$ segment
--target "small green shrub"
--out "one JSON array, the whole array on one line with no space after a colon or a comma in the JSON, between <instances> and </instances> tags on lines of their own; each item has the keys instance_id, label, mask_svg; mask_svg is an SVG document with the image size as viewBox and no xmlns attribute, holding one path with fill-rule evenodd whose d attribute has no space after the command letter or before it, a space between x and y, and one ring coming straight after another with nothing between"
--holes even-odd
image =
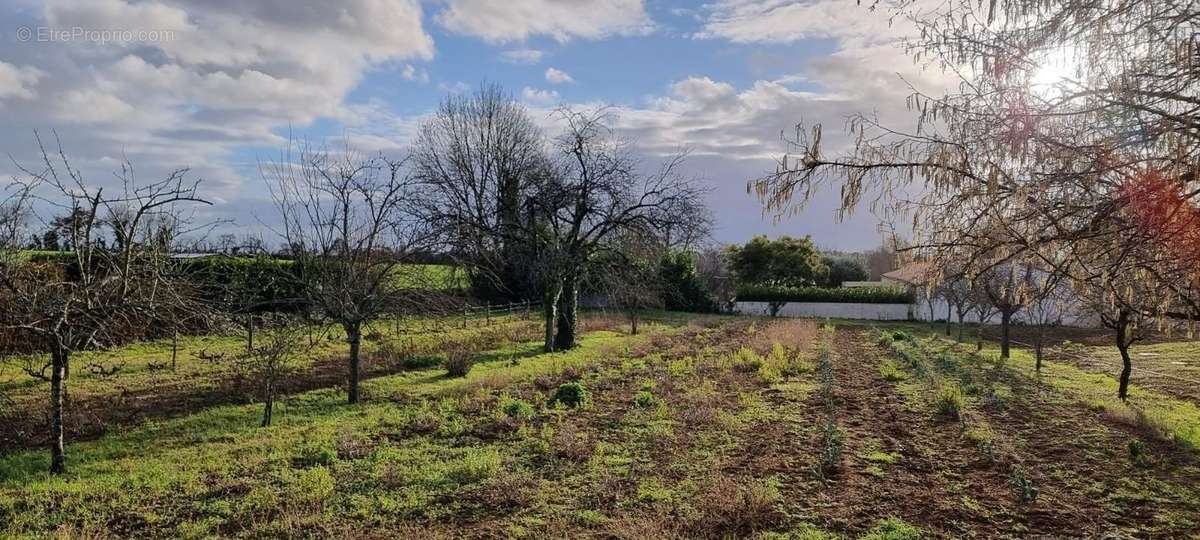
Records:
<instances>
[{"instance_id":1,"label":"small green shrub","mask_svg":"<svg viewBox=\"0 0 1200 540\"><path fill-rule=\"evenodd\" d=\"M912 342L913 338L910 334L902 330L894 330L891 334L892 341L901 341Z\"/></svg>"},{"instance_id":2,"label":"small green shrub","mask_svg":"<svg viewBox=\"0 0 1200 540\"><path fill-rule=\"evenodd\" d=\"M819 478L824 479L837 470L840 464L843 447L844 435L842 431L836 424L831 417L825 424L823 432L823 442L819 466L816 469L816 473Z\"/></svg>"},{"instance_id":3,"label":"small green shrub","mask_svg":"<svg viewBox=\"0 0 1200 540\"><path fill-rule=\"evenodd\" d=\"M308 444L299 448L298 453L291 460L293 468L308 468L318 466L330 466L337 458L337 452L335 448L314 444Z\"/></svg>"},{"instance_id":4,"label":"small green shrub","mask_svg":"<svg viewBox=\"0 0 1200 540\"><path fill-rule=\"evenodd\" d=\"M505 416L514 419L526 419L531 418L534 414L534 408L528 403L519 399L510 399L502 403L501 410Z\"/></svg>"},{"instance_id":5,"label":"small green shrub","mask_svg":"<svg viewBox=\"0 0 1200 540\"><path fill-rule=\"evenodd\" d=\"M763 359L753 350L748 347L741 347L734 355L732 361L733 367L739 371L746 372L757 372L763 365Z\"/></svg>"},{"instance_id":6,"label":"small green shrub","mask_svg":"<svg viewBox=\"0 0 1200 540\"><path fill-rule=\"evenodd\" d=\"M430 355L405 355L399 361L402 368L406 370L416 370L434 368L443 363L442 359L435 355Z\"/></svg>"},{"instance_id":7,"label":"small green shrub","mask_svg":"<svg viewBox=\"0 0 1200 540\"><path fill-rule=\"evenodd\" d=\"M886 381L893 382L899 382L907 379L908 375L900 367L897 363L889 359L879 363L879 373Z\"/></svg>"},{"instance_id":8,"label":"small green shrub","mask_svg":"<svg viewBox=\"0 0 1200 540\"><path fill-rule=\"evenodd\" d=\"M1016 491L1019 500L1024 503L1034 502L1039 494L1039 490L1026 475L1023 469L1014 465L1009 482L1010 486Z\"/></svg>"},{"instance_id":9,"label":"small green shrub","mask_svg":"<svg viewBox=\"0 0 1200 540\"><path fill-rule=\"evenodd\" d=\"M464 484L475 483L490 477L500 470L502 461L499 453L493 449L472 449L458 461L452 465L448 473L448 477L456 482Z\"/></svg>"},{"instance_id":10,"label":"small green shrub","mask_svg":"<svg viewBox=\"0 0 1200 540\"><path fill-rule=\"evenodd\" d=\"M1146 468L1150 467L1152 463L1145 443L1139 439L1132 439L1128 441L1127 447L1130 459L1133 464L1139 467Z\"/></svg>"},{"instance_id":11,"label":"small green shrub","mask_svg":"<svg viewBox=\"0 0 1200 540\"><path fill-rule=\"evenodd\" d=\"M448 354L443 366L446 370L449 377L465 377L470 371L473 365L468 355L465 351L455 350L451 350Z\"/></svg>"},{"instance_id":12,"label":"small green shrub","mask_svg":"<svg viewBox=\"0 0 1200 540\"><path fill-rule=\"evenodd\" d=\"M323 466L319 466L296 472L287 476L286 487L284 491L284 497L288 504L304 507L313 507L321 505L327 499L333 495L335 486L334 478L327 468Z\"/></svg>"},{"instance_id":13,"label":"small green shrub","mask_svg":"<svg viewBox=\"0 0 1200 540\"><path fill-rule=\"evenodd\" d=\"M918 528L897 517L888 517L880 522L859 540L919 540L924 537L922 531Z\"/></svg>"},{"instance_id":14,"label":"small green shrub","mask_svg":"<svg viewBox=\"0 0 1200 540\"><path fill-rule=\"evenodd\" d=\"M567 407L573 408L577 408L585 406L590 402L590 395L586 388L579 382L568 382L558 386L551 399L551 404L560 404Z\"/></svg>"},{"instance_id":15,"label":"small green shrub","mask_svg":"<svg viewBox=\"0 0 1200 540\"><path fill-rule=\"evenodd\" d=\"M937 414L956 420L960 418L965 399L961 390L956 385L946 385L940 389L935 399L935 409Z\"/></svg>"},{"instance_id":16,"label":"small green shrub","mask_svg":"<svg viewBox=\"0 0 1200 540\"><path fill-rule=\"evenodd\" d=\"M646 409L654 407L659 402L652 392L645 390L637 392L634 398L634 404L640 408Z\"/></svg>"}]
</instances>

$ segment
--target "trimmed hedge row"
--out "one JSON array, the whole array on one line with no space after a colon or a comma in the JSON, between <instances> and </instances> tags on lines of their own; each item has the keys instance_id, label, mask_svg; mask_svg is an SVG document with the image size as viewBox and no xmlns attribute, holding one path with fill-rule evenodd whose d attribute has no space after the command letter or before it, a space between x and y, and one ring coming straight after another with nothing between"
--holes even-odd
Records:
<instances>
[{"instance_id":1,"label":"trimmed hedge row","mask_svg":"<svg viewBox=\"0 0 1200 540\"><path fill-rule=\"evenodd\" d=\"M303 285L297 274L300 270L294 261L269 257L223 256L180 258L170 260L170 270L188 281L202 300L237 311L266 311L294 309L304 296ZM466 278L449 266L432 264L406 264L397 267L395 279L402 288L428 288L450 292L466 287ZM73 252L31 251L22 254L27 262L61 264L70 276L78 276Z\"/></svg>"},{"instance_id":2,"label":"trimmed hedge row","mask_svg":"<svg viewBox=\"0 0 1200 540\"><path fill-rule=\"evenodd\" d=\"M912 304L915 300L914 295L908 290L896 287L866 287L844 288L798 287L741 286L737 289L736 301L791 302L868 303L873 304Z\"/></svg>"}]
</instances>

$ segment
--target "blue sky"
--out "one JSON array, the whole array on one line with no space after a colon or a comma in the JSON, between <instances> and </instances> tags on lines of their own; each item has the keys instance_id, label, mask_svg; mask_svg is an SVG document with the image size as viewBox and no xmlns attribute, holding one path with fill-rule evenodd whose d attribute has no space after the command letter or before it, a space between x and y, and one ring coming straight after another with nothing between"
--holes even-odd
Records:
<instances>
[{"instance_id":1,"label":"blue sky","mask_svg":"<svg viewBox=\"0 0 1200 540\"><path fill-rule=\"evenodd\" d=\"M717 242L742 242L754 234L812 234L821 246L863 250L879 243L879 220L864 208L846 223L833 220L836 193L824 192L803 211L775 223L745 191L745 182L772 169L784 150L779 135L799 122L825 124L830 152L846 144L840 133L847 114L873 111L887 121L910 122L899 77L936 87L942 79L913 65L894 44L905 30L849 0L718 0L708 4L647 0L435 0L355 0L337 3L314 0L14 0L0 8L0 117L7 128L0 136L0 148L21 163L35 158L32 130L58 130L71 157L90 177L104 179L124 155L150 176L185 166L205 181L205 190L217 203L210 212L250 230L269 220L270 204L256 165L277 155L289 137L348 144L360 150L402 153L419 122L449 93L467 91L486 81L503 85L548 131L555 129L548 113L557 105L613 107L619 131L632 140L648 166L683 147L693 152L686 170L710 186L709 204L717 217Z\"/></svg>"}]
</instances>

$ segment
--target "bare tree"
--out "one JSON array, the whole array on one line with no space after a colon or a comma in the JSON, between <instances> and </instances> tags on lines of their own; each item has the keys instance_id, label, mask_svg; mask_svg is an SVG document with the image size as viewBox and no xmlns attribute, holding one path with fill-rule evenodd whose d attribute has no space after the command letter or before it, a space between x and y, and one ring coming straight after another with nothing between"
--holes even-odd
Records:
<instances>
[{"instance_id":1,"label":"bare tree","mask_svg":"<svg viewBox=\"0 0 1200 540\"><path fill-rule=\"evenodd\" d=\"M254 384L254 393L264 406L261 427L268 427L272 423L275 402L280 390L280 386L296 368L296 361L302 345L301 338L305 331L301 326L292 324L283 317L275 317L269 321L260 335L258 343L251 349L238 357L236 365L240 372Z\"/></svg>"},{"instance_id":2,"label":"bare tree","mask_svg":"<svg viewBox=\"0 0 1200 540\"><path fill-rule=\"evenodd\" d=\"M36 169L20 166L23 176L13 181L17 196L8 202L22 209L16 213L38 219L40 214L65 212L70 218L63 223L72 250L67 261L30 262L10 244L0 254L0 326L23 334L51 359L40 369L29 373L50 383L50 430L51 472L58 475L66 471L64 440L64 406L72 356L76 351L109 347L152 335L168 326L161 321L188 303L187 288L177 285L168 254L176 232L185 231L190 219L189 207L208 203L198 196L198 181L188 181L186 168L173 171L163 179L140 184L128 160L116 174L115 187L89 183L71 163L59 142L55 153L48 151L38 138L42 161Z\"/></svg>"},{"instance_id":3,"label":"bare tree","mask_svg":"<svg viewBox=\"0 0 1200 540\"><path fill-rule=\"evenodd\" d=\"M615 241L605 253L598 257L589 274L589 280L594 288L605 296L608 306L623 311L630 323L630 334L638 334L641 315L644 310L663 307L667 286L662 280L659 270L659 262L667 250L663 244L652 237L627 236Z\"/></svg>"},{"instance_id":4,"label":"bare tree","mask_svg":"<svg viewBox=\"0 0 1200 540\"><path fill-rule=\"evenodd\" d=\"M426 210L431 221L441 224L440 232L469 273L477 294L488 296L523 297L538 284L530 282L530 255L528 215L522 215L522 204L534 182L546 172L545 142L541 132L521 104L496 85L484 85L472 95L449 95L430 118L422 124L412 151L414 175L431 191Z\"/></svg>"},{"instance_id":5,"label":"bare tree","mask_svg":"<svg viewBox=\"0 0 1200 540\"><path fill-rule=\"evenodd\" d=\"M677 173L683 155L669 160L653 174L643 174L629 147L608 129L606 112L557 111L567 130L553 141L549 155L542 136L520 106L494 88L486 88L471 99L450 98L423 128L413 152L417 177L428 187L424 208L428 220L438 224L449 245L472 261L476 280L501 266L494 260L517 261L542 295L546 351L574 347L579 289L594 257L614 238L622 234L651 233L674 242L689 241L708 216L699 201L700 190Z\"/></svg>"},{"instance_id":6,"label":"bare tree","mask_svg":"<svg viewBox=\"0 0 1200 540\"><path fill-rule=\"evenodd\" d=\"M1069 288L1061 274L1034 269L1026 274L1025 292L1026 304L1023 311L1026 322L1037 329L1034 338L1035 360L1035 371L1041 371L1047 327L1062 324L1064 316L1077 308L1076 293Z\"/></svg>"},{"instance_id":7,"label":"bare tree","mask_svg":"<svg viewBox=\"0 0 1200 540\"><path fill-rule=\"evenodd\" d=\"M729 267L725 250L718 247L712 247L699 250L696 260L696 267L697 273L707 290L712 293L717 304L716 308L722 312L732 311L734 299L736 294L736 282Z\"/></svg>"},{"instance_id":8,"label":"bare tree","mask_svg":"<svg viewBox=\"0 0 1200 540\"><path fill-rule=\"evenodd\" d=\"M968 296L968 303L975 314L977 319L976 336L976 350L981 351L983 347L983 330L986 324L998 311L991 302L990 298L984 290L980 283L977 281L972 283Z\"/></svg>"},{"instance_id":9,"label":"bare tree","mask_svg":"<svg viewBox=\"0 0 1200 540\"><path fill-rule=\"evenodd\" d=\"M611 117L604 109L582 112L564 108L557 112L566 127L565 132L555 139L556 156L553 172L539 187L530 202L540 224L544 224L548 241L544 243L554 263L549 271L546 302L547 348L551 350L569 349L575 345L579 287L581 279L595 256L607 242L620 235L643 235L665 237L669 231L676 238L694 239L703 236L695 232L707 228L708 214L702 202L703 189L678 172L687 154L682 153L664 161L656 171L646 174L640 172L641 162L633 156L628 142L616 136L610 127ZM551 324L557 321L552 333Z\"/></svg>"},{"instance_id":10,"label":"bare tree","mask_svg":"<svg viewBox=\"0 0 1200 540\"><path fill-rule=\"evenodd\" d=\"M971 288L966 277L948 268L944 273L942 290L943 296L947 303L948 307L957 317L958 326L957 341L962 342L964 330L964 318L970 307ZM946 324L946 334L950 336L950 313L948 313Z\"/></svg>"},{"instance_id":11,"label":"bare tree","mask_svg":"<svg viewBox=\"0 0 1200 540\"><path fill-rule=\"evenodd\" d=\"M364 328L385 315L402 313L402 304L415 290L430 289L413 283L420 273L405 272L403 265L425 250L432 240L429 223L421 218L415 205L419 184L408 174L406 161L362 156L348 149L335 153L306 146L288 149L280 161L261 166L281 218L279 233L286 242L295 267L293 273L301 283L301 303L309 305L343 329L349 349L347 382L349 403L359 401L360 352Z\"/></svg>"},{"instance_id":12,"label":"bare tree","mask_svg":"<svg viewBox=\"0 0 1200 540\"><path fill-rule=\"evenodd\" d=\"M1011 264L1003 266L993 266L976 278L983 293L1000 314L1001 318L1001 358L1009 358L1011 341L1010 334L1013 316L1024 307L1026 292L1024 285L1029 281L1028 274L1032 271L1030 267L1021 268Z\"/></svg>"}]
</instances>

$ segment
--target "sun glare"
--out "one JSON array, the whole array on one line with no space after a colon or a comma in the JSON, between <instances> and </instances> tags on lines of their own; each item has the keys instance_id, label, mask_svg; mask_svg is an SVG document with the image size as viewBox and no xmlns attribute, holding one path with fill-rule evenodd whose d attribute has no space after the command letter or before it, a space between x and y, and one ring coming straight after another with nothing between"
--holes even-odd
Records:
<instances>
[{"instance_id":1,"label":"sun glare","mask_svg":"<svg viewBox=\"0 0 1200 540\"><path fill-rule=\"evenodd\" d=\"M1042 97L1051 98L1059 95L1063 92L1065 84L1077 79L1081 74L1080 55L1076 48L1071 46L1066 46L1043 52L1035 57L1036 66L1033 70L1029 80L1029 85L1031 92Z\"/></svg>"}]
</instances>

